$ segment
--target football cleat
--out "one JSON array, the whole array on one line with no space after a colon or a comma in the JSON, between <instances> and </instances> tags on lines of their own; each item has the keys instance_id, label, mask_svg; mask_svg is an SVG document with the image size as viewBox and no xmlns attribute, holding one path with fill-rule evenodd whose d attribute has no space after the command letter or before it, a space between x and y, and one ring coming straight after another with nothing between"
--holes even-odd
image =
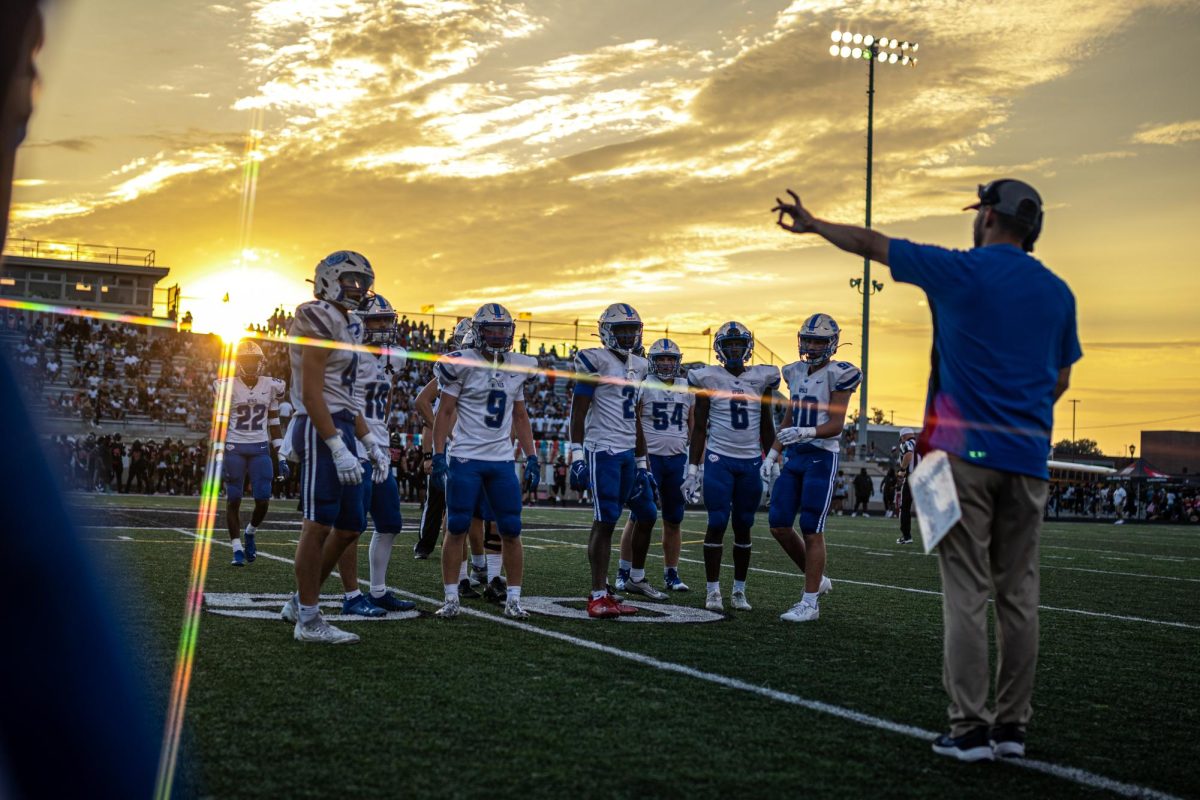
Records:
<instances>
[{"instance_id":1,"label":"football cleat","mask_svg":"<svg viewBox=\"0 0 1200 800\"><path fill-rule=\"evenodd\" d=\"M236 550L233 554L231 565L237 567L245 566L246 560L245 553L241 550Z\"/></svg>"},{"instance_id":2,"label":"football cleat","mask_svg":"<svg viewBox=\"0 0 1200 800\"><path fill-rule=\"evenodd\" d=\"M433 613L435 616L440 618L447 619L459 616L462 611L460 602L457 597L452 599L447 599L443 606Z\"/></svg>"},{"instance_id":3,"label":"football cleat","mask_svg":"<svg viewBox=\"0 0 1200 800\"><path fill-rule=\"evenodd\" d=\"M617 594L615 589L613 585L606 582L606 590L609 595L613 597L616 602L620 602L624 600L623 596Z\"/></svg>"},{"instance_id":4,"label":"football cleat","mask_svg":"<svg viewBox=\"0 0 1200 800\"><path fill-rule=\"evenodd\" d=\"M494 603L501 603L506 601L507 593L507 588L504 579L499 576L495 576L486 586L483 593L483 597L486 601Z\"/></svg>"},{"instance_id":5,"label":"football cleat","mask_svg":"<svg viewBox=\"0 0 1200 800\"><path fill-rule=\"evenodd\" d=\"M677 569L666 569L664 575L664 588L668 591L686 592L690 588L680 579Z\"/></svg>"},{"instance_id":6,"label":"football cleat","mask_svg":"<svg viewBox=\"0 0 1200 800\"><path fill-rule=\"evenodd\" d=\"M636 607L623 603L622 600L615 595L609 593L608 597L611 604L617 611L619 615L634 615L638 613L638 609Z\"/></svg>"},{"instance_id":7,"label":"football cleat","mask_svg":"<svg viewBox=\"0 0 1200 800\"><path fill-rule=\"evenodd\" d=\"M293 593L285 603L281 610L281 615L282 619L290 623L296 623L299 619L300 614L299 611L298 594Z\"/></svg>"},{"instance_id":8,"label":"football cleat","mask_svg":"<svg viewBox=\"0 0 1200 800\"><path fill-rule=\"evenodd\" d=\"M615 583L615 587L616 591L626 591L628 582L630 581L630 570L626 569L618 569L617 577Z\"/></svg>"},{"instance_id":9,"label":"football cleat","mask_svg":"<svg viewBox=\"0 0 1200 800\"><path fill-rule=\"evenodd\" d=\"M383 608L375 606L366 594L361 594L353 598L344 600L342 608L342 614L347 615L354 615L375 618L385 616L386 612Z\"/></svg>"},{"instance_id":10,"label":"football cleat","mask_svg":"<svg viewBox=\"0 0 1200 800\"><path fill-rule=\"evenodd\" d=\"M507 617L517 619L525 619L529 617L529 613L522 608L518 598L511 598L506 601L503 614Z\"/></svg>"},{"instance_id":11,"label":"football cleat","mask_svg":"<svg viewBox=\"0 0 1200 800\"><path fill-rule=\"evenodd\" d=\"M243 534L243 540L245 551L245 559L247 563L251 563L255 561L257 556L257 551L255 534L247 532Z\"/></svg>"},{"instance_id":12,"label":"football cleat","mask_svg":"<svg viewBox=\"0 0 1200 800\"><path fill-rule=\"evenodd\" d=\"M472 565L469 576L470 583L472 587L478 587L488 584L486 566L476 566Z\"/></svg>"},{"instance_id":13,"label":"football cleat","mask_svg":"<svg viewBox=\"0 0 1200 800\"><path fill-rule=\"evenodd\" d=\"M589 617L594 618L615 618L620 616L620 612L615 608L615 604L611 603L611 595L606 595L599 598L589 598L587 604L587 612Z\"/></svg>"},{"instance_id":14,"label":"football cleat","mask_svg":"<svg viewBox=\"0 0 1200 800\"><path fill-rule=\"evenodd\" d=\"M401 612L415 610L415 604L411 601L399 599L389 591L385 591L383 595L379 596L371 595L370 600L371 604L378 608L382 609L389 612Z\"/></svg>"},{"instance_id":15,"label":"football cleat","mask_svg":"<svg viewBox=\"0 0 1200 800\"><path fill-rule=\"evenodd\" d=\"M744 591L739 591L735 590L732 594L731 599L731 605L734 610L747 611L752 610L752 607L748 600Z\"/></svg>"},{"instance_id":16,"label":"football cleat","mask_svg":"<svg viewBox=\"0 0 1200 800\"><path fill-rule=\"evenodd\" d=\"M651 585L644 577L641 581L633 581L632 579L627 583L625 588L629 593L641 595L654 600L663 600L667 598L666 594Z\"/></svg>"},{"instance_id":17,"label":"football cleat","mask_svg":"<svg viewBox=\"0 0 1200 800\"><path fill-rule=\"evenodd\" d=\"M799 622L812 621L819 618L819 607L815 605L802 601L797 603L787 611L780 615L780 619L787 622Z\"/></svg>"},{"instance_id":18,"label":"football cleat","mask_svg":"<svg viewBox=\"0 0 1200 800\"><path fill-rule=\"evenodd\" d=\"M896 543L902 545L909 544L913 541L911 537L906 537L908 538L902 536L896 540Z\"/></svg>"},{"instance_id":19,"label":"football cleat","mask_svg":"<svg viewBox=\"0 0 1200 800\"><path fill-rule=\"evenodd\" d=\"M458 589L460 598L475 599L479 599L482 595L473 588L470 579L466 578L460 580Z\"/></svg>"},{"instance_id":20,"label":"football cleat","mask_svg":"<svg viewBox=\"0 0 1200 800\"><path fill-rule=\"evenodd\" d=\"M723 612L723 601L722 596L719 590L715 590L707 593L705 604L705 608L710 611Z\"/></svg>"},{"instance_id":21,"label":"football cleat","mask_svg":"<svg viewBox=\"0 0 1200 800\"><path fill-rule=\"evenodd\" d=\"M822 575L820 585L818 591L818 596L830 593L832 590L832 582L826 575Z\"/></svg>"},{"instance_id":22,"label":"football cleat","mask_svg":"<svg viewBox=\"0 0 1200 800\"><path fill-rule=\"evenodd\" d=\"M296 621L294 629L294 638L298 641L334 644L345 644L356 643L360 640L358 635L337 628L327 623L320 613L307 623Z\"/></svg>"},{"instance_id":23,"label":"football cleat","mask_svg":"<svg viewBox=\"0 0 1200 800\"><path fill-rule=\"evenodd\" d=\"M988 737L987 728L979 727L959 737L953 737L949 733L939 736L932 744L932 751L938 754L950 756L964 762L989 761L994 760L994 753Z\"/></svg>"}]
</instances>

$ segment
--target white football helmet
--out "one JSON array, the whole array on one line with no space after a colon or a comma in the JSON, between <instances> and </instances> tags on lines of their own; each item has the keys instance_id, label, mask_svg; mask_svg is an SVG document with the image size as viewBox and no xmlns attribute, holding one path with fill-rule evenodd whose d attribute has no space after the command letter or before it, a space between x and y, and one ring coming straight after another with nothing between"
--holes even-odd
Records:
<instances>
[{"instance_id":1,"label":"white football helmet","mask_svg":"<svg viewBox=\"0 0 1200 800\"><path fill-rule=\"evenodd\" d=\"M722 325L714 336L713 343L714 352L719 362L726 366L740 366L750 361L753 353L754 345L753 335L747 327L736 321L731 321Z\"/></svg>"},{"instance_id":2,"label":"white football helmet","mask_svg":"<svg viewBox=\"0 0 1200 800\"><path fill-rule=\"evenodd\" d=\"M642 346L643 323L638 313L633 307L623 303L614 303L603 312L599 319L599 333L601 341L605 347L618 353L626 355L633 353Z\"/></svg>"},{"instance_id":3,"label":"white football helmet","mask_svg":"<svg viewBox=\"0 0 1200 800\"><path fill-rule=\"evenodd\" d=\"M452 350L470 349L474 347L475 339L473 328L474 319L471 316L460 320L456 325L451 335L450 346Z\"/></svg>"},{"instance_id":4,"label":"white football helmet","mask_svg":"<svg viewBox=\"0 0 1200 800\"><path fill-rule=\"evenodd\" d=\"M237 374L242 377L257 377L261 375L265 366L266 359L259 345L251 340L242 340L236 348L235 359L237 366Z\"/></svg>"},{"instance_id":5,"label":"white football helmet","mask_svg":"<svg viewBox=\"0 0 1200 800\"><path fill-rule=\"evenodd\" d=\"M837 351L839 344L840 328L832 317L823 313L812 314L805 320L797 333L798 353L803 361L812 366L819 366L829 361Z\"/></svg>"},{"instance_id":6,"label":"white football helmet","mask_svg":"<svg viewBox=\"0 0 1200 800\"><path fill-rule=\"evenodd\" d=\"M358 310L366 299L374 283L374 272L368 260L362 255L354 251L340 250L330 254L320 261L316 266L314 282L314 296L318 298L339 306L348 311Z\"/></svg>"},{"instance_id":7,"label":"white football helmet","mask_svg":"<svg viewBox=\"0 0 1200 800\"><path fill-rule=\"evenodd\" d=\"M661 338L652 343L648 351L651 371L654 375L664 381L673 379L677 377L682 358L681 350L673 341L667 338Z\"/></svg>"},{"instance_id":8,"label":"white football helmet","mask_svg":"<svg viewBox=\"0 0 1200 800\"><path fill-rule=\"evenodd\" d=\"M363 343L383 346L397 344L398 338L397 316L394 307L381 295L371 293L356 314L361 319L363 326Z\"/></svg>"},{"instance_id":9,"label":"white football helmet","mask_svg":"<svg viewBox=\"0 0 1200 800\"><path fill-rule=\"evenodd\" d=\"M484 353L495 354L507 352L512 349L515 330L513 319L507 309L497 303L489 303L480 307L471 319L474 342L472 346Z\"/></svg>"}]
</instances>

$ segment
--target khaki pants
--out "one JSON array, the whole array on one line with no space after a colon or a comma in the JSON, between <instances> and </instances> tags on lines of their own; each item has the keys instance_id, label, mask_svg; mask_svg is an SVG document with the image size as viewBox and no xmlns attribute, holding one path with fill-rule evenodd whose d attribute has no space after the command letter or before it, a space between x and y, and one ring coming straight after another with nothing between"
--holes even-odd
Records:
<instances>
[{"instance_id":1,"label":"khaki pants","mask_svg":"<svg viewBox=\"0 0 1200 800\"><path fill-rule=\"evenodd\" d=\"M975 727L1014 723L1024 728L1032 715L1031 703L1038 650L1039 536L1049 483L1027 476L984 468L950 457L963 518L944 538L938 548L944 595L944 686L950 699L948 710L952 736L961 736ZM994 595L998 659L994 716L988 709L989 681L987 612L989 595Z\"/></svg>"}]
</instances>

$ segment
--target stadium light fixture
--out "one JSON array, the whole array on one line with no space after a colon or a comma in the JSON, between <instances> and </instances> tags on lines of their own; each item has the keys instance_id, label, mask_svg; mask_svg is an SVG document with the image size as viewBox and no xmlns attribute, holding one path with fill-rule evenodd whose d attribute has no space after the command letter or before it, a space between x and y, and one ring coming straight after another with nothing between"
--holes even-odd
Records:
<instances>
[{"instance_id":1,"label":"stadium light fixture","mask_svg":"<svg viewBox=\"0 0 1200 800\"><path fill-rule=\"evenodd\" d=\"M868 104L865 227L871 228L872 175L873 159L873 124L875 68L876 63L916 67L918 44L889 37L835 30L831 34L831 40L835 43L829 50L831 56L851 57L868 61ZM868 436L868 388L870 297L884 288L882 283L871 279L871 264L868 258L863 259L863 277L850 279L850 286L863 296L861 368L863 377L859 390L858 445L865 452ZM851 49L850 42L858 46Z\"/></svg>"}]
</instances>

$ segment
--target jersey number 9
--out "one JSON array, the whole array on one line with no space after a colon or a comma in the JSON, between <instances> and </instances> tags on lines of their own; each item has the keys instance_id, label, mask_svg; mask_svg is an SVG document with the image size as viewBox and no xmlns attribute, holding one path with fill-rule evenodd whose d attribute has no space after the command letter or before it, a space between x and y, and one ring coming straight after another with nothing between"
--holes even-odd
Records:
<instances>
[{"instance_id":1,"label":"jersey number 9","mask_svg":"<svg viewBox=\"0 0 1200 800\"><path fill-rule=\"evenodd\" d=\"M490 428L496 429L500 428L503 420L507 401L507 395L501 390L492 390L488 395L486 402L486 409L488 413L484 418L485 424Z\"/></svg>"}]
</instances>

